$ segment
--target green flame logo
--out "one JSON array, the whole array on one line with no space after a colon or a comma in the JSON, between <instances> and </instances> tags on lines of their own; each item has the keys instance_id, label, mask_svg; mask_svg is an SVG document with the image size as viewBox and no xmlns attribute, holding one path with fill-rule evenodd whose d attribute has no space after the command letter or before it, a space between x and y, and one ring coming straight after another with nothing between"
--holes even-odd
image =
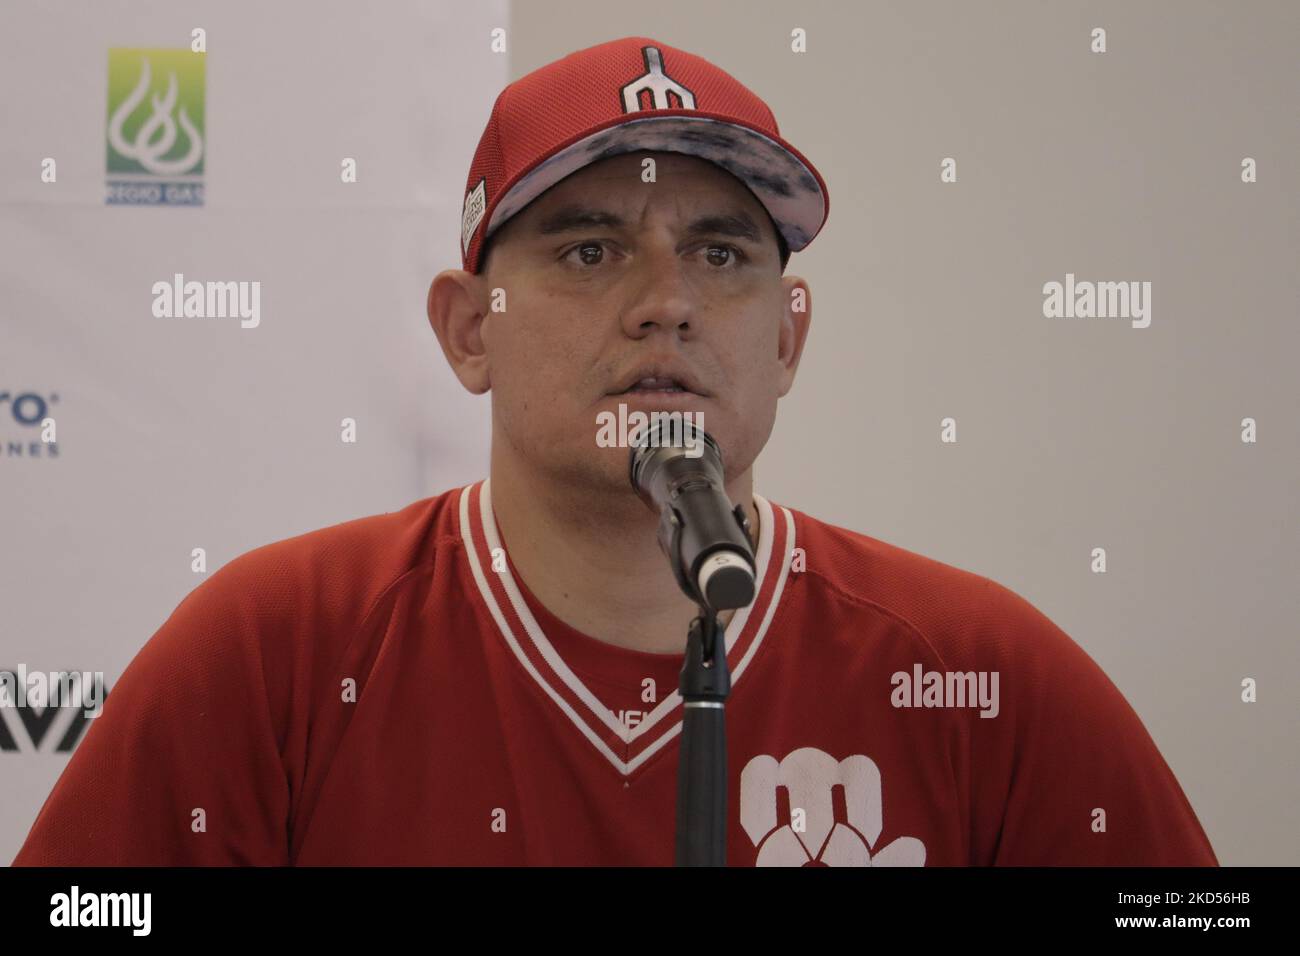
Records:
<instances>
[{"instance_id":1,"label":"green flame logo","mask_svg":"<svg viewBox=\"0 0 1300 956\"><path fill-rule=\"evenodd\" d=\"M204 125L205 55L187 50L113 49L109 51L108 172L113 173L140 173L163 177L202 173L205 147Z\"/></svg>"}]
</instances>

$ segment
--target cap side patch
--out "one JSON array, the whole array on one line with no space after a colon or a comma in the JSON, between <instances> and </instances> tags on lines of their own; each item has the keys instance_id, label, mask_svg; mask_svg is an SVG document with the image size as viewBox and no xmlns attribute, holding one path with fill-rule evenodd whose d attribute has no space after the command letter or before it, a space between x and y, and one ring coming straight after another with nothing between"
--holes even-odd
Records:
<instances>
[{"instance_id":1,"label":"cap side patch","mask_svg":"<svg viewBox=\"0 0 1300 956\"><path fill-rule=\"evenodd\" d=\"M465 197L462 216L462 245L464 255L468 256L468 249L474 232L480 223L485 213L486 205L485 176L477 184Z\"/></svg>"}]
</instances>

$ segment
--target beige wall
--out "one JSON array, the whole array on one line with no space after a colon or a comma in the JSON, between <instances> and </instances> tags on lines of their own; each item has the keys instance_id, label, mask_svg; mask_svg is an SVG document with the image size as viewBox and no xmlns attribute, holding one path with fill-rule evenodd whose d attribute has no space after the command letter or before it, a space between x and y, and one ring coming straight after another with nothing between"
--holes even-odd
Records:
<instances>
[{"instance_id":1,"label":"beige wall","mask_svg":"<svg viewBox=\"0 0 1300 956\"><path fill-rule=\"evenodd\" d=\"M519 1L513 7L510 37L512 79L568 52L623 35L645 35L713 59L770 103L786 136L824 173L833 199L829 222L812 247L790 263L813 287L813 330L795 390L783 403L775 433L758 466L756 488L778 502L1001 581L1044 610L1099 662L1137 710L1178 777L1225 865L1300 863L1297 748L1298 486L1297 384L1296 36L1300 34L1300 5L1293 3L707 3L661 0L651 5L567 0L562 5ZM1125 319L1043 317L1043 283L1081 280L1151 282L1151 324L1141 330ZM1258 443L1242 444L1239 424L1247 416L1258 421ZM957 444L940 443L940 420L957 419ZM1093 27L1106 28L1108 53L1089 52ZM1241 680L1258 680L1258 703L1241 703ZM944 157L957 160L957 183L938 182ZM808 33L808 53L790 53L790 30ZM1092 548L1106 548L1108 573L1090 571ZM1242 184L1239 163L1257 160L1259 182Z\"/></svg>"}]
</instances>

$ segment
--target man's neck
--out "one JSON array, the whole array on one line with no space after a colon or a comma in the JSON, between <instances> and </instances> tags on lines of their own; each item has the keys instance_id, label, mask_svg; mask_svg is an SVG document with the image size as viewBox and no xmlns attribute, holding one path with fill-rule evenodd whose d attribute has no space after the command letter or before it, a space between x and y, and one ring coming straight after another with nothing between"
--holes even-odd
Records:
<instances>
[{"instance_id":1,"label":"man's neck","mask_svg":"<svg viewBox=\"0 0 1300 956\"><path fill-rule=\"evenodd\" d=\"M631 492L601 496L595 491L580 492L535 479L512 463L502 461L494 444L490 484L492 509L506 550L526 587L551 613L575 629L610 644L647 652L682 655L688 627L699 608L681 592L656 539L657 517ZM757 542L758 516L752 497L752 474L748 471L726 484L730 501L743 501L751 523L751 537ZM730 613L719 616L726 623Z\"/></svg>"}]
</instances>

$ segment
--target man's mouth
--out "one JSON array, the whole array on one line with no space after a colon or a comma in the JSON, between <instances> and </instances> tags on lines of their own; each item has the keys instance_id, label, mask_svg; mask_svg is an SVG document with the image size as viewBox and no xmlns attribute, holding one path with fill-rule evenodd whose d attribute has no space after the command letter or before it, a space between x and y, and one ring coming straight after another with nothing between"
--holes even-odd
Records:
<instances>
[{"instance_id":1,"label":"man's mouth","mask_svg":"<svg viewBox=\"0 0 1300 956\"><path fill-rule=\"evenodd\" d=\"M638 366L634 366L611 383L609 395L678 396L695 396L707 398L710 393L703 383L684 362L669 359L658 361L648 361Z\"/></svg>"},{"instance_id":2,"label":"man's mouth","mask_svg":"<svg viewBox=\"0 0 1300 956\"><path fill-rule=\"evenodd\" d=\"M689 391L682 384L675 379L669 378L643 378L624 391L616 394L660 393L681 392Z\"/></svg>"}]
</instances>

